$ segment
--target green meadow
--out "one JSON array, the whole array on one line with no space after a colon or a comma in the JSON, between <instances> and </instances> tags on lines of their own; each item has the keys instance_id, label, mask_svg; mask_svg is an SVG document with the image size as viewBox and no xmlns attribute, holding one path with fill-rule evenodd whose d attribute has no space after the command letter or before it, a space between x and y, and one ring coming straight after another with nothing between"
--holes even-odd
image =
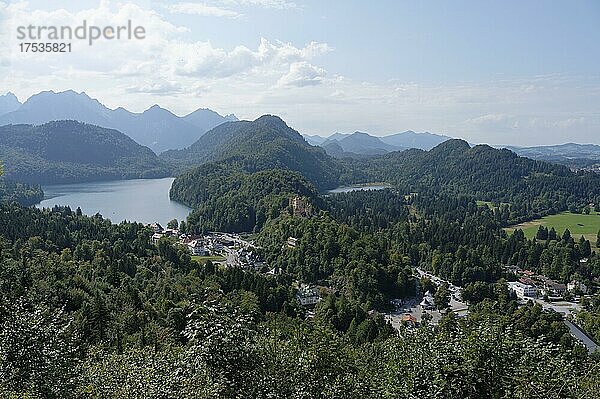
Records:
<instances>
[{"instance_id":1,"label":"green meadow","mask_svg":"<svg viewBox=\"0 0 600 399\"><path fill-rule=\"evenodd\" d=\"M558 234L561 235L568 228L572 236L577 239L582 235L592 243L596 242L598 232L600 229L600 215L596 212L592 212L588 215L584 214L576 214L568 212L564 212L559 214L547 216L545 217L509 227L505 229L508 233L512 233L515 229L519 228L523 230L527 238L534 238L540 225L542 225L548 228L554 227Z\"/></svg>"}]
</instances>

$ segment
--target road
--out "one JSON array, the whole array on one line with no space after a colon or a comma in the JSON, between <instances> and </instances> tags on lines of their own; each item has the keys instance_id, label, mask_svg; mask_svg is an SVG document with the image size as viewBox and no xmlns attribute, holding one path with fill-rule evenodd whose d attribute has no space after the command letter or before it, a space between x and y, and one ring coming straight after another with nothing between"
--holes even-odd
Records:
<instances>
[{"instance_id":1,"label":"road","mask_svg":"<svg viewBox=\"0 0 600 399\"><path fill-rule=\"evenodd\" d=\"M537 298L532 300L539 304L545 309L551 309L566 316L573 315L582 309L582 307L579 303L564 301L551 302L547 302L541 299Z\"/></svg>"},{"instance_id":2,"label":"road","mask_svg":"<svg viewBox=\"0 0 600 399\"><path fill-rule=\"evenodd\" d=\"M589 353L591 353L598 350L598 345L585 333L581 330L582 329L570 321L564 318L564 322L569 329L572 336L573 336L586 346Z\"/></svg>"},{"instance_id":3,"label":"road","mask_svg":"<svg viewBox=\"0 0 600 399\"><path fill-rule=\"evenodd\" d=\"M538 298L533 300L545 309L551 309L563 315L563 320L569 329L572 336L584 344L590 353L598 350L598 345L578 326L567 319L566 316L573 315L581 310L581 305L577 303L565 301L550 302L546 302ZM455 286L448 282L423 270L417 268L416 269L420 276L425 276L429 278L438 285L445 281L448 284L452 293L451 308L456 312L460 314L459 312L468 312L468 306L465 304L454 300L454 296L460 294L460 287ZM436 317L431 320L435 323ZM431 312L433 317L434 313L435 312ZM463 309L459 308L463 305ZM439 320L440 315L436 320ZM399 315L401 317L403 313ZM420 320L420 317L416 319Z\"/></svg>"},{"instance_id":4,"label":"road","mask_svg":"<svg viewBox=\"0 0 600 399\"><path fill-rule=\"evenodd\" d=\"M423 310L419 304L422 298L411 298L403 304L401 309L395 312L386 313L386 319L390 321L393 327L397 329L400 327L402 317L406 314L410 314L420 323L424 314L431 315L431 324L437 324L445 313L437 310ZM439 285L445 282L448 283L449 289L451 293L450 308L453 312L459 316L465 316L468 312L468 305L465 303L460 301L460 288L427 272L417 268L416 270L420 277L426 276L431 279L435 284Z\"/></svg>"}]
</instances>

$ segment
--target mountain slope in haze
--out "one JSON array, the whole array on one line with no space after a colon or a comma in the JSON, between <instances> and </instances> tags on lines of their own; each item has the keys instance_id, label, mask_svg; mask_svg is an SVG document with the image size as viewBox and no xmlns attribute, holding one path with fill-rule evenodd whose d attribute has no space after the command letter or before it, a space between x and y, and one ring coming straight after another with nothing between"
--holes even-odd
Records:
<instances>
[{"instance_id":1,"label":"mountain slope in haze","mask_svg":"<svg viewBox=\"0 0 600 399\"><path fill-rule=\"evenodd\" d=\"M4 95L0 96L0 115L10 112L14 111L19 108L21 104L16 96L13 93L9 92Z\"/></svg>"},{"instance_id":2,"label":"mountain slope in haze","mask_svg":"<svg viewBox=\"0 0 600 399\"><path fill-rule=\"evenodd\" d=\"M204 135L193 145L183 150L164 152L160 157L178 166L182 169L212 161L227 163L248 172L253 172L269 169L285 169L299 172L320 189L336 187L339 173L339 165L320 148L309 145L301 135L278 117L270 115L265 115L253 121L247 121L229 122L216 127Z\"/></svg>"},{"instance_id":3,"label":"mountain slope in haze","mask_svg":"<svg viewBox=\"0 0 600 399\"><path fill-rule=\"evenodd\" d=\"M401 133L380 137L381 141L389 145L398 147L409 148L416 148L425 150L429 150L438 145L451 138L447 136L429 133L430 132L417 133L413 131L406 131Z\"/></svg>"},{"instance_id":4,"label":"mountain slope in haze","mask_svg":"<svg viewBox=\"0 0 600 399\"><path fill-rule=\"evenodd\" d=\"M318 146L322 147L325 150L327 154L331 156L336 158L351 157L359 157L359 154L352 154L346 153L338 141L331 140L326 143L323 143Z\"/></svg>"},{"instance_id":5,"label":"mountain slope in haze","mask_svg":"<svg viewBox=\"0 0 600 399\"><path fill-rule=\"evenodd\" d=\"M124 133L140 144L147 146L157 153L170 149L183 148L190 145L209 129L236 117L230 115L225 118L210 110L200 109L184 117L180 117L167 110L155 105L141 113L134 113L122 108L111 110L97 100L90 98L86 93L79 93L69 90L62 92L44 91L31 97L16 109L8 112L0 116L0 125L13 124L42 124L50 121L63 120L74 120L99 126L118 130Z\"/></svg>"},{"instance_id":6,"label":"mountain slope in haze","mask_svg":"<svg viewBox=\"0 0 600 399\"><path fill-rule=\"evenodd\" d=\"M228 122L239 121L235 115L231 114L224 116L222 116L216 112L206 108L202 108L185 115L182 119L187 122L199 128L205 132L223 123Z\"/></svg>"},{"instance_id":7,"label":"mountain slope in haze","mask_svg":"<svg viewBox=\"0 0 600 399\"><path fill-rule=\"evenodd\" d=\"M37 126L31 125L8 125L0 127L0 158L3 163L6 177L18 181L40 184L67 183L116 179L165 177L170 174L169 168L148 148L140 145L121 132L75 121L56 121Z\"/></svg>"},{"instance_id":8,"label":"mountain slope in haze","mask_svg":"<svg viewBox=\"0 0 600 399\"><path fill-rule=\"evenodd\" d=\"M366 133L360 132L356 132L348 135L344 135L338 134L320 144L328 153L330 155L338 157L343 156L377 155L399 150L404 149L403 147L395 146L385 143L378 137L372 136ZM341 147L342 153L340 154L337 146ZM330 146L334 143L338 145Z\"/></svg>"},{"instance_id":9,"label":"mountain slope in haze","mask_svg":"<svg viewBox=\"0 0 600 399\"><path fill-rule=\"evenodd\" d=\"M205 131L189 123L167 110L157 105L154 105L140 114L132 113L125 110L120 111L110 123L140 144L147 146L157 153L173 148L182 148L194 141Z\"/></svg>"},{"instance_id":10,"label":"mountain slope in haze","mask_svg":"<svg viewBox=\"0 0 600 399\"><path fill-rule=\"evenodd\" d=\"M317 146L321 144L327 140L327 138L317 135L315 135L303 134L303 136L308 143L314 146Z\"/></svg>"},{"instance_id":11,"label":"mountain slope in haze","mask_svg":"<svg viewBox=\"0 0 600 399\"><path fill-rule=\"evenodd\" d=\"M305 135L308 142L314 145L318 145L326 149L329 155L339 158L344 157L355 157L379 155L394 151L399 151L410 148L416 148L425 150L429 150L441 143L451 138L443 135L433 134L428 132L418 133L411 131L407 131L401 133L379 137L360 132L356 132L352 134L336 133L326 138L315 135Z\"/></svg>"},{"instance_id":12,"label":"mountain slope in haze","mask_svg":"<svg viewBox=\"0 0 600 399\"><path fill-rule=\"evenodd\" d=\"M600 145L586 144L566 143L566 144L546 146L522 147L518 147L508 146L507 148L522 156L525 156L534 159L547 161L564 165L574 168L586 168L600 163Z\"/></svg>"}]
</instances>

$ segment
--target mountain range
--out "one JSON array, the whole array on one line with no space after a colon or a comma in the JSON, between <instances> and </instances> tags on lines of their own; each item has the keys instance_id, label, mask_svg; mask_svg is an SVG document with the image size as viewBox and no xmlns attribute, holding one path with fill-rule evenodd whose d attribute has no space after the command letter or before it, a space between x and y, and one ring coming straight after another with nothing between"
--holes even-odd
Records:
<instances>
[{"instance_id":1,"label":"mountain range","mask_svg":"<svg viewBox=\"0 0 600 399\"><path fill-rule=\"evenodd\" d=\"M14 111L18 109L22 105L18 99L14 94L9 92L7 94L0 96L0 115Z\"/></svg>"},{"instance_id":2,"label":"mountain range","mask_svg":"<svg viewBox=\"0 0 600 399\"><path fill-rule=\"evenodd\" d=\"M79 93L70 90L61 92L44 91L30 97L21 105L12 93L0 97L0 125L15 124L33 124L37 125L56 120L74 120L99 126L118 130L127 135L140 144L151 148L156 154L169 149L178 149L187 147L194 142L204 133L214 127L224 122L238 120L234 115L222 116L210 109L199 109L187 115L180 117L165 109L155 105L141 113L131 112L121 107L113 110L105 106L97 100L90 98L85 92Z\"/></svg>"},{"instance_id":3,"label":"mountain range","mask_svg":"<svg viewBox=\"0 0 600 399\"><path fill-rule=\"evenodd\" d=\"M355 157L379 155L394 151L401 151L410 148L415 148L428 150L445 141L451 138L447 136L429 133L430 132L417 133L413 131L405 131L405 132L379 137L362 132L355 132L351 134L341 133L335 133L328 137L324 137L316 135L303 135L310 144L323 147L328 154L337 158L350 157Z\"/></svg>"},{"instance_id":4,"label":"mountain range","mask_svg":"<svg viewBox=\"0 0 600 399\"><path fill-rule=\"evenodd\" d=\"M55 121L40 125L6 125L0 127L0 157L2 161L6 178L16 181L39 184L69 183L100 180L165 177L171 175L170 168L147 147L142 146L121 132L75 121Z\"/></svg>"},{"instance_id":5,"label":"mountain range","mask_svg":"<svg viewBox=\"0 0 600 399\"><path fill-rule=\"evenodd\" d=\"M522 156L534 159L565 165L575 169L585 168L589 168L596 165L600 165L600 145L586 144L566 143L566 144L547 146L521 147L507 146L506 148Z\"/></svg>"},{"instance_id":6,"label":"mountain range","mask_svg":"<svg viewBox=\"0 0 600 399\"><path fill-rule=\"evenodd\" d=\"M375 182L387 182L403 193L420 193L426 200L440 194L455 198L466 196L487 201L510 202L523 196L535 199L531 212L542 214L556 203L564 205L569 197L592 198L600 186L600 174L588 173L575 173L564 166L522 157L507 149L498 149L485 145L472 146L464 140L449 138L428 151L415 148L369 156L335 158L319 147L313 146L277 116L265 115L253 121L228 122L212 129L191 146L183 150L165 152L160 156L165 162L179 165L181 172L175 180L170 191L171 198L196 208L188 220L193 231L200 231L205 228L216 230L251 231L261 227L269 217L275 217L289 205L289 197L298 195L311 198L314 204L313 186L321 192L336 186ZM351 139L365 147L374 144L373 137L361 132L349 135L336 135L330 142L336 144Z\"/></svg>"},{"instance_id":7,"label":"mountain range","mask_svg":"<svg viewBox=\"0 0 600 399\"><path fill-rule=\"evenodd\" d=\"M361 132L357 132L350 134L336 134L319 145L329 154L336 157L368 155L377 155L393 151L405 149L404 147L391 145L386 143L380 138Z\"/></svg>"}]
</instances>

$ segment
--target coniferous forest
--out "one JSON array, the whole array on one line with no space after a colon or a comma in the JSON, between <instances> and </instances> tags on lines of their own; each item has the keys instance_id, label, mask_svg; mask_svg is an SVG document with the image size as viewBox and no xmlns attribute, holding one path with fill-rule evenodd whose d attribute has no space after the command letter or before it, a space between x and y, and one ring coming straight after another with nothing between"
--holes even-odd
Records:
<instances>
[{"instance_id":1,"label":"coniferous forest","mask_svg":"<svg viewBox=\"0 0 600 399\"><path fill-rule=\"evenodd\" d=\"M80 210L63 207L42 210L21 205L38 196L38 187L12 183L0 208L0 391L2 397L53 398L150 397L213 398L415 398L549 397L595 398L600 386L600 358L575 339L560 314L532 301L521 301L506 283L516 281L515 266L565 284L576 280L593 290L600 277L599 243L564 231L541 228L533 239L518 230L507 234L505 226L564 211L581 212L599 202L598 174L572 172L564 167L518 157L511 152L451 140L429 151L412 150L367 158L335 160L312 148L278 118L270 117L241 124L243 141L236 134L220 156L178 175L170 195L194 208L181 231L192 235L215 231L249 233L263 266L247 269L192 257L187 247L168 236L152 242L153 228L137 223L114 224L100 215L84 216ZM435 323L425 316L419 325L393 325L387 315L394 303L422 297L428 290L443 317ZM596 297L586 298L575 321L594 339L600 339L600 306ZM333 183L390 182L386 189L330 194L322 188ZM448 284L462 287L461 299L469 305L467 316L447 311L451 296ZM320 300L313 309L302 305L297 296L303 283L318 288ZM420 274L423 270L449 282L440 285ZM327 164L334 165L323 178L315 178ZM299 199L304 205L299 213L291 199ZM236 122L225 127L236 130Z\"/></svg>"},{"instance_id":2,"label":"coniferous forest","mask_svg":"<svg viewBox=\"0 0 600 399\"><path fill-rule=\"evenodd\" d=\"M99 216L89 217L68 208L41 210L6 204L0 208L1 303L0 368L3 397L212 397L449 397L595 397L600 381L596 371L600 362L572 337L558 314L531 303L521 307L504 282L515 278L500 266L516 263L564 281L577 274L593 281L600 272L600 259L590 243L562 234L532 241L517 233L509 236L502 230L503 212L478 205L470 197L406 196L392 189L336 194L315 202L316 214L309 218L293 216L286 208L266 219L256 238L266 263L282 272L272 275L192 260L187 250L164 239L153 245L149 228L137 223L112 224ZM421 267L464 287L463 297L470 303L470 315L461 319L449 311L437 325L423 323L418 329L393 329L382 314L392 298L408 298L431 282L418 278L413 267ZM311 318L297 302L292 282L297 280L329 287ZM592 303L583 324L598 335L595 309ZM290 235L299 238L294 249L280 247ZM587 267L579 267L579 258L590 257Z\"/></svg>"}]
</instances>

